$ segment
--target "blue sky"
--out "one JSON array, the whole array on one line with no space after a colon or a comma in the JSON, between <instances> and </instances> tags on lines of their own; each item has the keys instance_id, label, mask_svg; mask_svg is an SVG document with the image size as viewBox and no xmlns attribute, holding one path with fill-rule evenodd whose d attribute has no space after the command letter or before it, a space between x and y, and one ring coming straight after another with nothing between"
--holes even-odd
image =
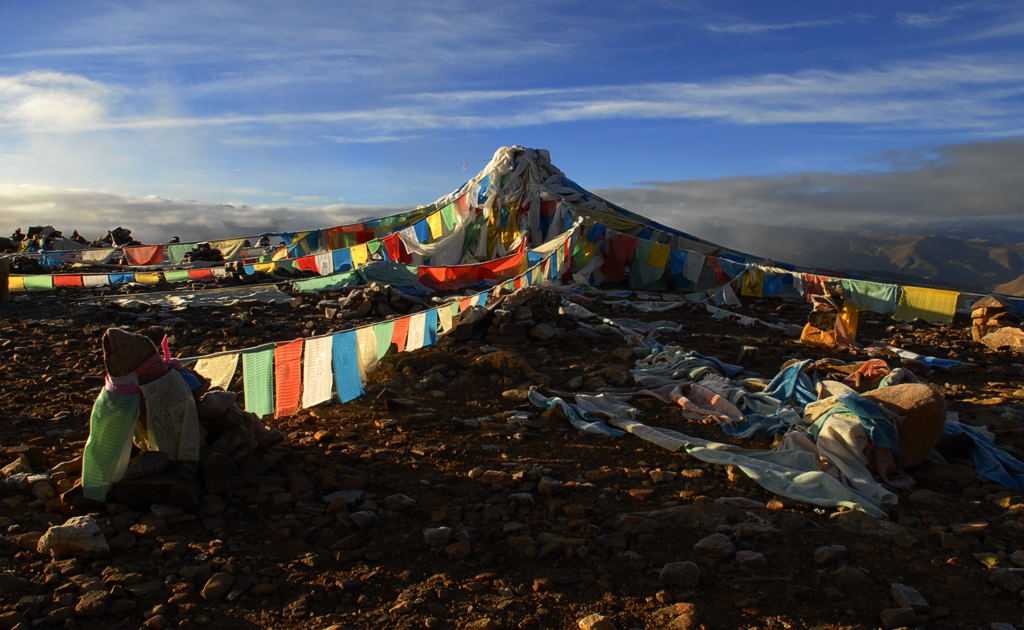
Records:
<instances>
[{"instance_id":1,"label":"blue sky","mask_svg":"<svg viewBox=\"0 0 1024 630\"><path fill-rule=\"evenodd\" d=\"M616 191L620 200L686 228L682 210L768 220L770 213L786 214L777 199L749 197L729 207L739 178L749 186L798 173L854 174L899 172L947 161L962 146L983 152L1024 134L1024 2L529 2L214 2L72 2L0 0L0 231L35 220L97 226L106 221L137 225L156 239L185 221L200 232L267 219L300 221L307 227L384 207L427 204L467 179L499 145L519 144L550 149L554 163L588 189ZM670 182L690 182L689 197L646 199L638 194L673 189ZM1007 196L986 206L982 214L1020 213ZM716 198L693 197L695 186Z\"/></svg>"}]
</instances>

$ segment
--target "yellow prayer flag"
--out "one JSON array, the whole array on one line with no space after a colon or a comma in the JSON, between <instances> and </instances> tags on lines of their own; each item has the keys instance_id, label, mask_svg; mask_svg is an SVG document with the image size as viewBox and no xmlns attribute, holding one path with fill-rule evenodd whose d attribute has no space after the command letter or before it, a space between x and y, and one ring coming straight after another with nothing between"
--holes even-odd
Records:
<instances>
[{"instance_id":1,"label":"yellow prayer flag","mask_svg":"<svg viewBox=\"0 0 1024 630\"><path fill-rule=\"evenodd\" d=\"M902 321L912 321L918 318L927 321L935 321L945 323L951 323L955 312L959 293L954 291L904 286L902 290L902 294L893 318Z\"/></svg>"},{"instance_id":2,"label":"yellow prayer flag","mask_svg":"<svg viewBox=\"0 0 1024 630\"><path fill-rule=\"evenodd\" d=\"M664 269L667 265L669 257L670 249L667 245L659 243L653 243L651 247L647 262L649 265L657 269Z\"/></svg>"},{"instance_id":3,"label":"yellow prayer flag","mask_svg":"<svg viewBox=\"0 0 1024 630\"><path fill-rule=\"evenodd\" d=\"M18 276L10 275L8 281L8 286L10 291L24 291L25 289L24 279L22 276Z\"/></svg>"},{"instance_id":4,"label":"yellow prayer flag","mask_svg":"<svg viewBox=\"0 0 1024 630\"><path fill-rule=\"evenodd\" d=\"M761 297L763 293L764 270L759 267L753 266L749 266L744 273L742 280L741 295L748 296Z\"/></svg>"},{"instance_id":5,"label":"yellow prayer flag","mask_svg":"<svg viewBox=\"0 0 1024 630\"><path fill-rule=\"evenodd\" d=\"M443 225L441 212L434 212L426 218L430 233L432 239L437 239L443 235Z\"/></svg>"},{"instance_id":6,"label":"yellow prayer flag","mask_svg":"<svg viewBox=\"0 0 1024 630\"><path fill-rule=\"evenodd\" d=\"M286 247L282 247L274 252L273 251L272 260L277 260L286 259L290 256Z\"/></svg>"},{"instance_id":7,"label":"yellow prayer flag","mask_svg":"<svg viewBox=\"0 0 1024 630\"><path fill-rule=\"evenodd\" d=\"M135 282L146 284L158 284L161 280L161 273L157 272L135 272Z\"/></svg>"},{"instance_id":8,"label":"yellow prayer flag","mask_svg":"<svg viewBox=\"0 0 1024 630\"><path fill-rule=\"evenodd\" d=\"M366 244L365 243L359 244L350 248L352 258L353 268L354 269L365 265L369 257L369 251Z\"/></svg>"},{"instance_id":9,"label":"yellow prayer flag","mask_svg":"<svg viewBox=\"0 0 1024 630\"><path fill-rule=\"evenodd\" d=\"M259 272L272 273L276 266L276 263L272 262L266 262L264 263L254 263L253 266L254 269Z\"/></svg>"}]
</instances>

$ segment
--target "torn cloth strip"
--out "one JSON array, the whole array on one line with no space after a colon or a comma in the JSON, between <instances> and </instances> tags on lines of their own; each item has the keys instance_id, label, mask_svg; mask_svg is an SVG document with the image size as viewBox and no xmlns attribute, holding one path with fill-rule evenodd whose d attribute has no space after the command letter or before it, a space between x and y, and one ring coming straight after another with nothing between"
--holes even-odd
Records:
<instances>
[{"instance_id":1,"label":"torn cloth strip","mask_svg":"<svg viewBox=\"0 0 1024 630\"><path fill-rule=\"evenodd\" d=\"M273 367L274 355L274 348L268 348L261 350L255 350L243 353L242 357L243 369L243 381L245 409L256 414L261 417L274 412L274 371Z\"/></svg>"},{"instance_id":2,"label":"torn cloth strip","mask_svg":"<svg viewBox=\"0 0 1024 630\"><path fill-rule=\"evenodd\" d=\"M355 331L346 331L332 336L332 363L338 397L341 402L347 402L356 398L364 393L358 358L358 347Z\"/></svg>"},{"instance_id":3,"label":"torn cloth strip","mask_svg":"<svg viewBox=\"0 0 1024 630\"><path fill-rule=\"evenodd\" d=\"M305 341L303 353L302 396L301 407L306 408L311 407L323 402L330 400L332 388L332 350L333 342L331 336L312 338Z\"/></svg>"},{"instance_id":4,"label":"torn cloth strip","mask_svg":"<svg viewBox=\"0 0 1024 630\"><path fill-rule=\"evenodd\" d=\"M301 358L303 346L303 340L299 339L292 342L279 344L274 350L275 399L276 403L275 414L277 418L295 414L299 409L302 375L301 370Z\"/></svg>"},{"instance_id":5,"label":"torn cloth strip","mask_svg":"<svg viewBox=\"0 0 1024 630\"><path fill-rule=\"evenodd\" d=\"M977 472L980 477L996 482L1006 487L1024 491L1024 463L1012 456L1006 451L996 446L989 438L973 427L955 422L947 422L944 428L944 435L953 435L964 434L972 440L973 446L970 453Z\"/></svg>"},{"instance_id":6,"label":"torn cloth strip","mask_svg":"<svg viewBox=\"0 0 1024 630\"><path fill-rule=\"evenodd\" d=\"M591 416L576 406L558 397L545 397L535 389L531 389L528 394L529 401L539 408L546 409L556 406L560 408L573 427L586 433L616 437L623 435L623 431L610 427L598 418Z\"/></svg>"}]
</instances>

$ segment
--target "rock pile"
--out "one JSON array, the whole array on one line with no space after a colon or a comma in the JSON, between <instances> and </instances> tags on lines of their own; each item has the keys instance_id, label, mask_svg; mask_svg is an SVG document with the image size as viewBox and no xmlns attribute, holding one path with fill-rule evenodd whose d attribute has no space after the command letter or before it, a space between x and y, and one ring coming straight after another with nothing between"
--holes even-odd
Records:
<instances>
[{"instance_id":1,"label":"rock pile","mask_svg":"<svg viewBox=\"0 0 1024 630\"><path fill-rule=\"evenodd\" d=\"M376 282L372 282L365 287L351 291L345 298L338 300L322 300L317 306L323 310L326 319L331 320L338 318L350 319L375 316L380 317L388 317L398 314L405 314L421 310L425 307L424 302L416 297L406 294L387 284Z\"/></svg>"},{"instance_id":2,"label":"rock pile","mask_svg":"<svg viewBox=\"0 0 1024 630\"><path fill-rule=\"evenodd\" d=\"M491 301L486 307L472 306L463 311L455 325L454 334L456 342L477 338L483 338L496 343L513 344L529 341L545 342L555 338L565 330L575 327L575 321L570 317L560 313L561 297L553 291L537 287L528 287L504 293L499 286L493 291Z\"/></svg>"}]
</instances>

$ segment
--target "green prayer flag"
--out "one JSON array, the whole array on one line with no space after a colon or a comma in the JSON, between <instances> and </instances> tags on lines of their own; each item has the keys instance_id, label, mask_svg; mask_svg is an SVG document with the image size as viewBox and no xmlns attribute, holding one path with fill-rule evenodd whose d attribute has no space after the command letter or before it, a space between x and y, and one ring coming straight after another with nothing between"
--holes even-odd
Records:
<instances>
[{"instance_id":1,"label":"green prayer flag","mask_svg":"<svg viewBox=\"0 0 1024 630\"><path fill-rule=\"evenodd\" d=\"M262 417L274 412L274 374L273 363L274 351L273 347L269 347L264 350L257 350L243 353L243 380L245 409Z\"/></svg>"},{"instance_id":2,"label":"green prayer flag","mask_svg":"<svg viewBox=\"0 0 1024 630\"><path fill-rule=\"evenodd\" d=\"M391 345L393 336L394 320L377 323L373 329L376 341L377 358L380 359L386 355Z\"/></svg>"}]
</instances>

